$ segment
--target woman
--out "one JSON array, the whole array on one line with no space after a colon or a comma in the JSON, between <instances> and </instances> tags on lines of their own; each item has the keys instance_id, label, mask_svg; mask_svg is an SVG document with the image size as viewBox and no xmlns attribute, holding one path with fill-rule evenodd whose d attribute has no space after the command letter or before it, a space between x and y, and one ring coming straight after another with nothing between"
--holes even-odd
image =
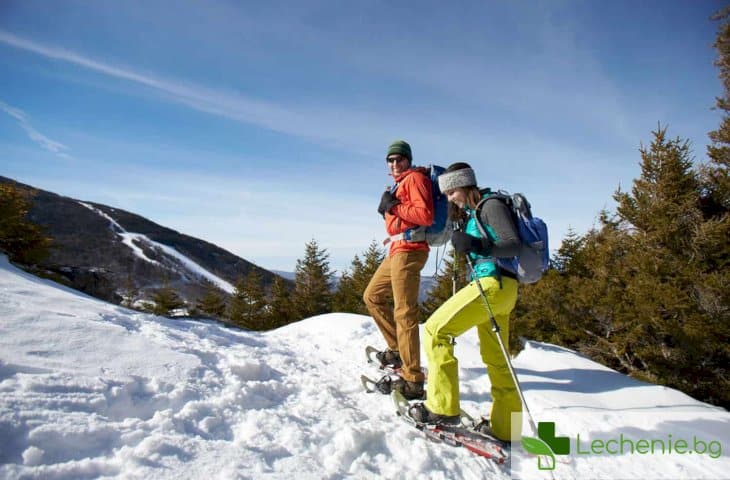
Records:
<instances>
[{"instance_id":1,"label":"woman","mask_svg":"<svg viewBox=\"0 0 730 480\"><path fill-rule=\"evenodd\" d=\"M454 339L473 327L477 328L482 359L486 366L491 383L492 405L490 421L479 426L505 442L511 440L511 413L522 411L522 405L507 364L494 332L477 285L472 281L438 308L425 323L423 344L428 360L429 372L426 401L410 406L409 413L417 422L433 424L437 423L458 424L460 420L458 361L454 356ZM494 258L515 256L519 250L520 240L508 206L499 200L484 201L479 210L480 229L475 214L478 204L493 193L487 189L480 192L473 169L467 163L454 163L438 178L440 190L448 197L452 220L466 220L464 231L454 231L451 240L454 249L469 256L474 267L471 278L481 283L506 346L509 338L509 316L516 303L518 283L514 274L498 267Z\"/></svg>"}]
</instances>

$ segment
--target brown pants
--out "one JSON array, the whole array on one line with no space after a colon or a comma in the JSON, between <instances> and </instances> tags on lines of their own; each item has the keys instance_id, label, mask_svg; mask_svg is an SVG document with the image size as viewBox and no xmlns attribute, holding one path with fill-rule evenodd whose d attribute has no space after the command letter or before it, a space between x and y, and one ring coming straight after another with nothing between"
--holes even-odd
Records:
<instances>
[{"instance_id":1,"label":"brown pants","mask_svg":"<svg viewBox=\"0 0 730 480\"><path fill-rule=\"evenodd\" d=\"M428 251L400 252L386 258L377 269L364 293L363 298L369 312L374 319L387 343L389 349L399 351L403 363L402 376L406 381L417 382L424 381L424 375L420 368L420 350L418 314L418 297L420 281L420 273L428 258ZM392 295L394 303L394 309L389 308L388 301Z\"/></svg>"}]
</instances>

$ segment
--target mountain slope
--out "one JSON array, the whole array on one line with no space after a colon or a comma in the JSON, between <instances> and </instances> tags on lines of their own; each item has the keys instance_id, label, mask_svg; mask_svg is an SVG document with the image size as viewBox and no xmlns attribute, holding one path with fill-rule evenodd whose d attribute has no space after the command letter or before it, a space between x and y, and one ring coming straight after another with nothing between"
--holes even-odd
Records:
<instances>
[{"instance_id":1,"label":"mountain slope","mask_svg":"<svg viewBox=\"0 0 730 480\"><path fill-rule=\"evenodd\" d=\"M151 291L167 283L188 300L193 301L203 293L203 280L211 281L221 290L231 293L236 281L253 269L259 271L265 289L272 284L276 275L212 244L159 225L133 213L96 203L84 202L21 184L1 176L0 183L11 183L31 197L32 206L29 212L30 220L42 226L54 240L54 246L40 267L61 276L73 287L96 297L119 303L122 295L131 290L140 298L148 298Z\"/></svg>"},{"instance_id":2,"label":"mountain slope","mask_svg":"<svg viewBox=\"0 0 730 480\"><path fill-rule=\"evenodd\" d=\"M0 446L0 478L288 478L510 478L510 472L460 449L427 442L416 431L396 419L388 397L363 393L357 378L367 370L362 353L365 344L382 344L371 318L356 315L332 314L311 318L271 332L260 333L231 330L210 322L166 319L123 309L19 271L0 255ZM673 390L638 382L559 347L530 342L514 362L534 416L556 421L562 433L574 427L597 429L635 428L640 422L626 419L636 414L661 426L677 416L694 422L696 435L727 435L730 415ZM730 466L727 454L711 463L692 458L660 457L621 472L628 478L721 478ZM459 338L456 346L462 382L462 407L474 414L485 413L489 387L473 331ZM617 467L628 460L621 456L604 465L584 462L560 463L560 478L616 478Z\"/></svg>"}]
</instances>

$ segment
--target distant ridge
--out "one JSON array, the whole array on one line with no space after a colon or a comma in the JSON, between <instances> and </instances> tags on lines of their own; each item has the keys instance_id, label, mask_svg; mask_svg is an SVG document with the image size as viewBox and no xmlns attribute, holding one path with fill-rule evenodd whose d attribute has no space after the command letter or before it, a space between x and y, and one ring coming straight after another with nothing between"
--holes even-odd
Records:
<instances>
[{"instance_id":1,"label":"distant ridge","mask_svg":"<svg viewBox=\"0 0 730 480\"><path fill-rule=\"evenodd\" d=\"M138 299L148 299L153 290L165 284L172 286L187 302L194 302L204 291L206 281L211 282L222 291L231 293L237 280L253 269L258 271L265 289L269 289L276 275L211 243L192 237L155 223L141 216L118 208L59 195L0 176L0 183L11 184L29 195L33 203L28 215L31 221L44 227L47 234L53 238L53 246L48 257L37 266L74 288L96 297L119 304L128 292L135 292Z\"/></svg>"}]
</instances>

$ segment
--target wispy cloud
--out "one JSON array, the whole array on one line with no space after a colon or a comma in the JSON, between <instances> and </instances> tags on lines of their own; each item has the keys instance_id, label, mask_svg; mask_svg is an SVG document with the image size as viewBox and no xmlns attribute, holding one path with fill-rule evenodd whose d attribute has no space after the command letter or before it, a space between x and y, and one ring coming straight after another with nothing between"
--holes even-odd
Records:
<instances>
[{"instance_id":1,"label":"wispy cloud","mask_svg":"<svg viewBox=\"0 0 730 480\"><path fill-rule=\"evenodd\" d=\"M0 29L0 43L48 58L80 67L89 71L125 81L156 93L161 100L227 119L258 126L273 131L301 138L326 147L342 148L354 153L372 157L374 145L380 145L392 139L395 131L421 146L421 151L430 153L432 159L450 158L453 151L459 151L463 158L476 157L496 151L510 152L518 134L520 142L524 142L524 131L515 132L503 125L495 125L493 120L480 114L468 116L463 112L433 111L427 101L418 112L412 111L404 130L404 122L395 120L387 109L381 110L366 107L360 110L356 105L329 104L322 102L312 105L266 101L223 87L212 87L91 58L73 51L27 39ZM558 151L566 148L562 141L544 132L534 131L535 143L549 146L540 151ZM453 90L449 83L454 78L472 78L469 74L447 75L448 79L429 70L428 78L445 88ZM485 89L464 85L463 91L479 92ZM480 72L478 78L493 78L485 72ZM512 94L503 94L504 98L513 98ZM360 60L368 64L368 57ZM488 106L482 105L481 112ZM419 58L423 55L411 55ZM526 87L522 91L531 91Z\"/></svg>"},{"instance_id":2,"label":"wispy cloud","mask_svg":"<svg viewBox=\"0 0 730 480\"><path fill-rule=\"evenodd\" d=\"M41 133L31 125L28 115L20 109L13 107L0 100L0 108L10 116L15 119L20 126L25 130L30 139L44 149L53 153L59 157L68 160L73 159L70 155L66 153L69 149L66 145L51 139Z\"/></svg>"},{"instance_id":3,"label":"wispy cloud","mask_svg":"<svg viewBox=\"0 0 730 480\"><path fill-rule=\"evenodd\" d=\"M343 109L341 104L330 106L319 104L315 107L299 105L284 105L255 98L224 88L213 88L155 74L96 60L66 49L46 45L0 30L0 43L49 58L81 67L94 72L130 82L156 91L164 101L183 105L202 112L262 127L274 131L299 137L329 147L342 147L351 151L371 155L373 146L391 139L394 131L402 131L402 125L385 113L370 111L359 111L354 108ZM440 136L463 135L463 125L450 125L446 122L431 121L409 123L410 138L432 138L436 131ZM471 143L478 147L486 144L483 132L470 136Z\"/></svg>"},{"instance_id":4,"label":"wispy cloud","mask_svg":"<svg viewBox=\"0 0 730 480\"><path fill-rule=\"evenodd\" d=\"M95 60L65 49L45 45L19 37L11 33L0 30L0 43L37 54L48 58L73 64L101 74L128 81L156 90L163 95L166 100L181 104L203 112L258 125L272 130L314 139L322 137L320 128L312 123L312 117L305 112L293 110L280 105L255 99L241 94L223 89L215 89L136 71L132 69Z\"/></svg>"}]
</instances>

